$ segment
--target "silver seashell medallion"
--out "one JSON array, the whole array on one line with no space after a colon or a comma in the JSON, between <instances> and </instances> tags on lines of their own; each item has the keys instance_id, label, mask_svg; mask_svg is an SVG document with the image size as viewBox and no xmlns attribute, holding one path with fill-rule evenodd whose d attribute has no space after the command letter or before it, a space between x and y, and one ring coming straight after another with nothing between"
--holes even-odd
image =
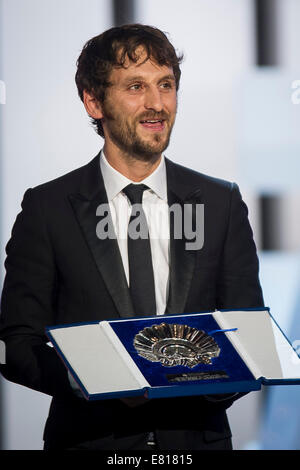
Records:
<instances>
[{"instance_id":1,"label":"silver seashell medallion","mask_svg":"<svg viewBox=\"0 0 300 470\"><path fill-rule=\"evenodd\" d=\"M212 358L219 356L221 350L215 340L202 330L198 330L187 325L162 323L145 328L135 335L133 343L135 348L139 355L152 362L159 362L163 365L169 367L181 365L192 368L199 364L212 364Z\"/></svg>"}]
</instances>

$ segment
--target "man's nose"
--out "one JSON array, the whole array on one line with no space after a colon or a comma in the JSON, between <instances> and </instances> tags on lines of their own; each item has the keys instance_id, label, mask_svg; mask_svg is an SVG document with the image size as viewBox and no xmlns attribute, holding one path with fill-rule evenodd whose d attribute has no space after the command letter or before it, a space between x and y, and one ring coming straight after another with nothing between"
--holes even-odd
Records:
<instances>
[{"instance_id":1,"label":"man's nose","mask_svg":"<svg viewBox=\"0 0 300 470\"><path fill-rule=\"evenodd\" d=\"M144 105L146 109L150 109L154 110L158 112L162 111L163 107L163 105L160 92L156 87L149 87L146 92L145 94L145 98Z\"/></svg>"}]
</instances>

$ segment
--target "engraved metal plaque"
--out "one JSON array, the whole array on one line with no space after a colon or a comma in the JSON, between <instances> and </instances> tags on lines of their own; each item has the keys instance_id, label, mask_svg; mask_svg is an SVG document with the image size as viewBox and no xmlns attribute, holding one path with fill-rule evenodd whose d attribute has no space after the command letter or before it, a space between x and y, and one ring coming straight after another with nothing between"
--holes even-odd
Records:
<instances>
[{"instance_id":1,"label":"engraved metal plaque","mask_svg":"<svg viewBox=\"0 0 300 470\"><path fill-rule=\"evenodd\" d=\"M219 356L221 350L215 340L202 330L198 330L187 325L163 323L144 328L134 338L134 346L139 355L152 362L159 362L163 365L169 367L180 365L192 368L199 364L212 364L212 358Z\"/></svg>"},{"instance_id":2,"label":"engraved metal plaque","mask_svg":"<svg viewBox=\"0 0 300 470\"><path fill-rule=\"evenodd\" d=\"M167 374L166 377L168 381L172 383L183 382L187 382L205 380L227 379L230 377L225 373L227 372L216 370L218 371L213 371L197 372L193 373L177 374Z\"/></svg>"}]
</instances>

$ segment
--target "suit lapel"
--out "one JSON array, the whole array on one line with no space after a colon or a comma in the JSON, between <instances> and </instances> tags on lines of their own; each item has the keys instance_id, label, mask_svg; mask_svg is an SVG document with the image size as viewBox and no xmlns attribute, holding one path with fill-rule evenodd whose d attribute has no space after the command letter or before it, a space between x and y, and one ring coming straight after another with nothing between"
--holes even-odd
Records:
<instances>
[{"instance_id":1,"label":"suit lapel","mask_svg":"<svg viewBox=\"0 0 300 470\"><path fill-rule=\"evenodd\" d=\"M171 210L170 225L170 266L169 293L165 314L179 314L184 312L194 272L196 255L197 250L187 250L186 245L190 240L186 240L183 222L184 204L195 204L200 202L201 198L199 193L199 189L190 191L189 181L182 181L182 175L177 173L175 164L166 159L168 194L168 203ZM174 231L175 217L172 216L172 207L176 206L181 209L182 218L181 219L181 228L182 238L177 238L173 235L178 232Z\"/></svg>"},{"instance_id":2,"label":"suit lapel","mask_svg":"<svg viewBox=\"0 0 300 470\"><path fill-rule=\"evenodd\" d=\"M101 240L97 237L96 230L97 224L101 221L101 217L96 215L97 208L102 204L108 205L108 201L100 168L99 159L99 154L86 168L79 192L74 194L69 194L69 199L87 244L101 276L115 304L117 311L121 317L132 317L134 311L119 249L117 239L108 237ZM106 212L102 217L108 217Z\"/></svg>"},{"instance_id":3,"label":"suit lapel","mask_svg":"<svg viewBox=\"0 0 300 470\"><path fill-rule=\"evenodd\" d=\"M95 214L100 204L108 204L107 198L99 162L99 154L85 168L80 188L78 192L69 195L69 199L82 232L98 270L113 300L120 317L132 317L134 311L119 249L117 239L107 238L101 241L96 234L96 228L101 219ZM179 314L184 312L194 271L197 250L186 250L187 240L184 235L184 231L182 226L182 237L175 239L174 234L174 221L171 216L170 237L170 271L169 294L165 314ZM199 190L190 192L189 179L182 181L182 173L177 170L179 166L166 159L168 195L168 202L170 209L174 203L180 206L183 214L185 203L200 203Z\"/></svg>"}]
</instances>

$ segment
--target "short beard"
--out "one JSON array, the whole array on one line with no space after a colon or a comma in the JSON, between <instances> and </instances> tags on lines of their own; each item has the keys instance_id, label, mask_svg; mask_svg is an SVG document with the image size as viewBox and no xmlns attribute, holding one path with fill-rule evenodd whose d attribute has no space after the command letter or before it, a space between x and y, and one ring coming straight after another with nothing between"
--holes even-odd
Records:
<instances>
[{"instance_id":1,"label":"short beard","mask_svg":"<svg viewBox=\"0 0 300 470\"><path fill-rule=\"evenodd\" d=\"M136 136L136 134L133 135L131 129L127 128L127 132L122 131L120 132L114 132L114 129L111 129L110 136L113 142L125 153L130 157L132 157L138 160L147 162L150 161L160 154L168 147L170 139L171 131L169 133L166 138L162 139L160 135L154 133L153 138L155 144L158 144L154 146L152 142L152 144L144 141Z\"/></svg>"},{"instance_id":2,"label":"short beard","mask_svg":"<svg viewBox=\"0 0 300 470\"><path fill-rule=\"evenodd\" d=\"M127 122L123 121L121 125L117 126L113 125L116 121L115 117L104 105L103 112L106 121L111 123L112 125L108 126L109 135L114 144L125 153L128 157L145 162L151 161L159 155L168 147L170 139L173 123L168 132L168 134L164 137L158 134L153 134L154 143L159 144L155 146L154 145L143 140L138 137L134 129Z\"/></svg>"}]
</instances>

